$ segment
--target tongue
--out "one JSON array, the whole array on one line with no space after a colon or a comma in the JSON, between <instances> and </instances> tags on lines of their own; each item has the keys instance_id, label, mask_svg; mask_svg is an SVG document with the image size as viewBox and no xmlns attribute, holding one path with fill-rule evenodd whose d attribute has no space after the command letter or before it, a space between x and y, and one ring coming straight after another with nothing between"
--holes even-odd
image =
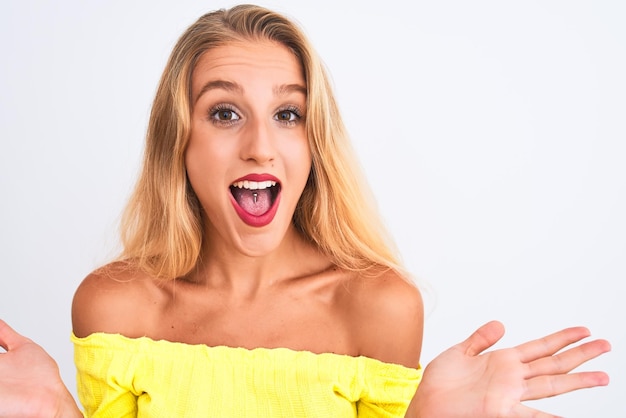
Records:
<instances>
[{"instance_id":1,"label":"tongue","mask_svg":"<svg viewBox=\"0 0 626 418\"><path fill-rule=\"evenodd\" d=\"M271 200L271 192L269 188L255 190L251 190L243 188L233 188L232 193L239 206L251 215L260 216L267 212L270 208L272 203Z\"/></svg>"}]
</instances>

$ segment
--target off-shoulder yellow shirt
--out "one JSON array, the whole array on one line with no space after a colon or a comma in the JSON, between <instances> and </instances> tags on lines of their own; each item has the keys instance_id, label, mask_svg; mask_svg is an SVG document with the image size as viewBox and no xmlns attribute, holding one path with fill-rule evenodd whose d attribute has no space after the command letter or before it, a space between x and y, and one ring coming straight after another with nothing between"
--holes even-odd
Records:
<instances>
[{"instance_id":1,"label":"off-shoulder yellow shirt","mask_svg":"<svg viewBox=\"0 0 626 418\"><path fill-rule=\"evenodd\" d=\"M75 361L77 369L78 395L87 417L152 417L174 418L183 417L255 418L306 417L332 418L355 417L403 417L421 379L421 371L364 357L354 357L329 353L317 354L283 348L268 349L264 348L248 349L219 346L215 347L153 340L147 337L129 338L116 334L96 333L84 338L71 337L75 347Z\"/></svg>"}]
</instances>

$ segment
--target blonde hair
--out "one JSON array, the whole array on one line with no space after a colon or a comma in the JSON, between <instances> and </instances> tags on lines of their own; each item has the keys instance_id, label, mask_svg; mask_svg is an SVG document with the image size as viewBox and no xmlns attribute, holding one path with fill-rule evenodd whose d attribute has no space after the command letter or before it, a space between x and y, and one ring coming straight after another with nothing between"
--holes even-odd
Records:
<instances>
[{"instance_id":1,"label":"blonde hair","mask_svg":"<svg viewBox=\"0 0 626 418\"><path fill-rule=\"evenodd\" d=\"M142 172L123 216L121 225L122 259L131 260L135 266L156 277L170 279L184 276L198 264L203 238L203 228L200 204L187 179L184 158L190 135L191 95L191 78L193 70L201 55L208 50L235 41L271 40L285 46L293 52L302 64L307 86L307 106L306 127L312 155L312 170L293 217L294 224L304 237L314 244L340 268L364 272L390 268L403 272L397 252L377 212L375 202L355 157L323 64L301 30L291 21L279 14L257 6L241 5L227 10L219 10L202 16L186 30L175 45L160 81L150 116Z\"/></svg>"}]
</instances>

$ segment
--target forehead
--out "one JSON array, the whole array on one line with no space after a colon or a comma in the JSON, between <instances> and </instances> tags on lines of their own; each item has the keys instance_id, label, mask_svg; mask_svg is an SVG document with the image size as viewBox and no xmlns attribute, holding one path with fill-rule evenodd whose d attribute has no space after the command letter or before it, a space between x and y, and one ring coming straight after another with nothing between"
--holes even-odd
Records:
<instances>
[{"instance_id":1,"label":"forehead","mask_svg":"<svg viewBox=\"0 0 626 418\"><path fill-rule=\"evenodd\" d=\"M232 42L225 45L213 48L205 52L198 61L192 73L192 96L195 97L207 82L213 80L220 80L235 81L240 84L257 81L260 79L279 84L300 84L305 87L305 83L302 65L294 53L282 44L267 40L251 41Z\"/></svg>"}]
</instances>

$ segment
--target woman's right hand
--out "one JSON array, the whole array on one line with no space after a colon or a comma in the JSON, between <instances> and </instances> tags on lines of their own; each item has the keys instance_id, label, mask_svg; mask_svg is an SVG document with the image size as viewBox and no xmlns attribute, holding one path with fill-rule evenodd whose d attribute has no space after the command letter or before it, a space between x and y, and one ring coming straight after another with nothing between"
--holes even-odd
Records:
<instances>
[{"instance_id":1,"label":"woman's right hand","mask_svg":"<svg viewBox=\"0 0 626 418\"><path fill-rule=\"evenodd\" d=\"M66 418L83 416L70 393L62 382L56 362L46 353L44 349L29 339L19 334L0 319L0 345L7 351L0 354L0 417L5 418L48 417L61 417Z\"/></svg>"}]
</instances>

